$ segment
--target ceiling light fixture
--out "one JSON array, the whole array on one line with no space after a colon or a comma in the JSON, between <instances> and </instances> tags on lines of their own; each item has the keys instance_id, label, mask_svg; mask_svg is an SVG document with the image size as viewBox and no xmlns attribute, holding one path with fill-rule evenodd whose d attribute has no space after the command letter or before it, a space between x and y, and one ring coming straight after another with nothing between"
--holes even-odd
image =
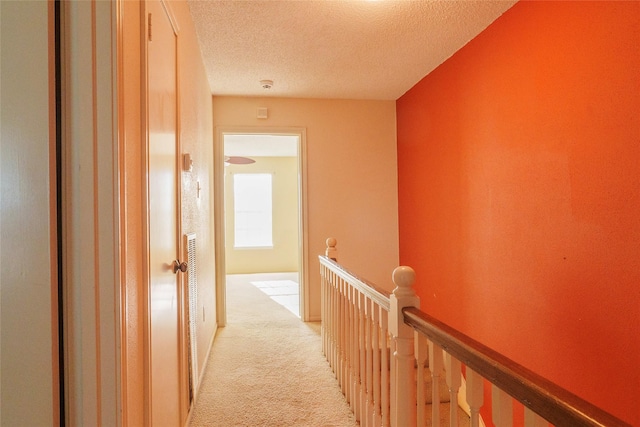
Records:
<instances>
[{"instance_id":1,"label":"ceiling light fixture","mask_svg":"<svg viewBox=\"0 0 640 427\"><path fill-rule=\"evenodd\" d=\"M243 165L255 163L255 160L247 157L237 156L225 156L224 161L225 165L233 164L236 165Z\"/></svg>"}]
</instances>

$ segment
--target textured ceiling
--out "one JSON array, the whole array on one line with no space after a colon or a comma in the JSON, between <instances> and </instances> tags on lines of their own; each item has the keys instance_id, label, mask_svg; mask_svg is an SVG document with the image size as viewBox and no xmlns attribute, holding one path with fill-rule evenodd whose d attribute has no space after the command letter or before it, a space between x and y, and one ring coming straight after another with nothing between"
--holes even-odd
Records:
<instances>
[{"instance_id":1,"label":"textured ceiling","mask_svg":"<svg viewBox=\"0 0 640 427\"><path fill-rule=\"evenodd\" d=\"M441 0L384 0L374 1L342 0L286 1L282 0L242 1L214 0L188 0L213 95L395 100L479 33L516 2L513 1L467 0L463 1ZM273 87L267 91L261 87L260 80L274 80Z\"/></svg>"}]
</instances>

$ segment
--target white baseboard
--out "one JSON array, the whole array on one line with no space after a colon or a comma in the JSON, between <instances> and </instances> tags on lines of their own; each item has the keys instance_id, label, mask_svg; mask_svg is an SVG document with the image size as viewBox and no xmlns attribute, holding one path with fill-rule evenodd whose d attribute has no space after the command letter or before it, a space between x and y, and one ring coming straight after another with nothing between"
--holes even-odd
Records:
<instances>
[{"instance_id":1,"label":"white baseboard","mask_svg":"<svg viewBox=\"0 0 640 427\"><path fill-rule=\"evenodd\" d=\"M188 421L191 416L191 410L195 404L198 398L199 390L203 380L209 360L210 354L217 334L218 328L217 322L214 326L212 337L209 343L208 347L201 370L200 370L196 388L194 390L194 398L189 412Z\"/></svg>"}]
</instances>

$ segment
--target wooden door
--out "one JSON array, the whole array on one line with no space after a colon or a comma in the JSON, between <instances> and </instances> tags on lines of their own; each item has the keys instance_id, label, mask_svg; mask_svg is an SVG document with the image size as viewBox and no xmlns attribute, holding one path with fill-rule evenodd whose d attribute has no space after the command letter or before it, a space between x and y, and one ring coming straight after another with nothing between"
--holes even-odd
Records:
<instances>
[{"instance_id":1,"label":"wooden door","mask_svg":"<svg viewBox=\"0 0 640 427\"><path fill-rule=\"evenodd\" d=\"M159 0L147 1L147 15L149 30L147 37L148 127L148 138L149 268L149 301L150 337L149 352L150 424L154 426L178 426L181 420L180 407L180 379L179 318L181 299L179 288L179 273L174 272L173 262L178 258L178 225L179 215L177 193L177 56L176 51L177 39L165 7Z\"/></svg>"}]
</instances>

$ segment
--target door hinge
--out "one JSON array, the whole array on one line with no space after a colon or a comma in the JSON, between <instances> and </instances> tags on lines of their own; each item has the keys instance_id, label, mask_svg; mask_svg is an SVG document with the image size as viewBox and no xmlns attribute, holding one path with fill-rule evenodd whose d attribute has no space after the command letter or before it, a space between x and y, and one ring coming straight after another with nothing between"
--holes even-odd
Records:
<instances>
[{"instance_id":1,"label":"door hinge","mask_svg":"<svg viewBox=\"0 0 640 427\"><path fill-rule=\"evenodd\" d=\"M148 15L148 41L152 41L152 15L150 12Z\"/></svg>"}]
</instances>

